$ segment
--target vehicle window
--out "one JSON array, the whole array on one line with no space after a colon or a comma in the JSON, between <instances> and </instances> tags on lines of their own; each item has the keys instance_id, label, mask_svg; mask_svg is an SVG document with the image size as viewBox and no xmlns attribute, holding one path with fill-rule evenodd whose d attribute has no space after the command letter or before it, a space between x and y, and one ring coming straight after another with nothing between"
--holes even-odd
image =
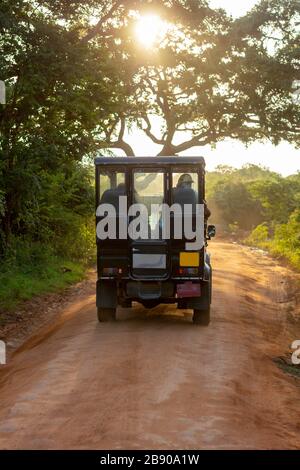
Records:
<instances>
[{"instance_id":1,"label":"vehicle window","mask_svg":"<svg viewBox=\"0 0 300 470\"><path fill-rule=\"evenodd\" d=\"M152 201L152 203L162 203L164 198L164 173L136 172L134 174L134 189L136 194L136 198L140 199L138 202L141 200Z\"/></svg>"},{"instance_id":2,"label":"vehicle window","mask_svg":"<svg viewBox=\"0 0 300 470\"><path fill-rule=\"evenodd\" d=\"M198 191L198 174L196 173L185 172L179 173L175 172L174 174L173 172L173 189L184 188L189 188L193 190L194 190L196 194Z\"/></svg>"},{"instance_id":3,"label":"vehicle window","mask_svg":"<svg viewBox=\"0 0 300 470\"><path fill-rule=\"evenodd\" d=\"M125 173L121 172L117 172L109 170L103 170L100 175L100 202L110 202L102 199L109 199L109 195L113 194L113 192L121 195L126 194L125 181Z\"/></svg>"},{"instance_id":4,"label":"vehicle window","mask_svg":"<svg viewBox=\"0 0 300 470\"><path fill-rule=\"evenodd\" d=\"M172 203L180 204L184 209L184 205L192 205L193 211L196 210L196 205L198 202L198 174L190 172L174 172L172 180L173 180L172 194Z\"/></svg>"},{"instance_id":5,"label":"vehicle window","mask_svg":"<svg viewBox=\"0 0 300 470\"><path fill-rule=\"evenodd\" d=\"M135 171L133 177L134 184L133 199L134 203L144 204L146 206L148 213L148 222L150 230L151 236L153 235L158 228L160 222L161 214L159 211L155 210L153 211L152 205L161 205L164 201L164 172L147 172Z\"/></svg>"}]
</instances>

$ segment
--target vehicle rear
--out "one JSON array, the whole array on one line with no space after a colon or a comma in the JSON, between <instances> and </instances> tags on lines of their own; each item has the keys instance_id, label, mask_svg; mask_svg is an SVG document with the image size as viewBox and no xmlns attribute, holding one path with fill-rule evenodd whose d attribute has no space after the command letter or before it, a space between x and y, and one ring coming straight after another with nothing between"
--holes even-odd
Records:
<instances>
[{"instance_id":1,"label":"vehicle rear","mask_svg":"<svg viewBox=\"0 0 300 470\"><path fill-rule=\"evenodd\" d=\"M205 163L201 157L123 157L101 157L96 160L96 182L97 232L108 213L99 211L99 207L108 204L115 208L115 213L108 221L107 226L111 224L110 228L115 229L113 236L108 233L106 238L97 236L97 268L98 274L96 299L99 321L115 320L117 306L131 307L132 302L141 302L147 309L163 303L175 303L179 309L193 309L194 313L193 318L195 323L209 324L210 315L211 291L211 269L209 257L206 251L206 221L204 216L201 228L205 242L198 247L195 239L188 239L184 230L178 234L179 220L183 215L185 205L192 207L205 205ZM161 207L172 208L181 206L182 213L170 210L167 227ZM196 211L192 210L190 214L191 228L195 230L197 223ZM134 235L134 230L139 230L141 235ZM140 212L133 214L137 207ZM185 179L188 184L181 184Z\"/></svg>"}]
</instances>

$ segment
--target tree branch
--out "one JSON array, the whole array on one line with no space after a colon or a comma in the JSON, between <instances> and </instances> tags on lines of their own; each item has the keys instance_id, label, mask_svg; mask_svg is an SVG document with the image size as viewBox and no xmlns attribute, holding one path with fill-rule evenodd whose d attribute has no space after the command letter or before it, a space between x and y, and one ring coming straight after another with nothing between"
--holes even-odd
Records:
<instances>
[{"instance_id":1,"label":"tree branch","mask_svg":"<svg viewBox=\"0 0 300 470\"><path fill-rule=\"evenodd\" d=\"M92 27L90 31L83 37L81 41L84 43L88 42L93 38L100 33L103 26L106 21L111 18L113 14L124 2L123 0L117 0L110 9L98 22L94 27Z\"/></svg>"},{"instance_id":2,"label":"tree branch","mask_svg":"<svg viewBox=\"0 0 300 470\"><path fill-rule=\"evenodd\" d=\"M122 150L123 150L127 157L135 156L134 152L132 148L129 144L124 141L115 141L117 142L109 143L110 144L106 147L109 148L118 148Z\"/></svg>"},{"instance_id":3,"label":"tree branch","mask_svg":"<svg viewBox=\"0 0 300 470\"><path fill-rule=\"evenodd\" d=\"M163 77L158 77L157 88L156 90L150 78L146 78L145 80L149 87L155 97L156 101L162 112L166 123L167 130L162 139L156 139L151 132L151 126L148 125L147 129L145 129L145 133L156 143L160 144L164 146L160 154L162 155L166 155L171 152L171 150L173 147L172 142L176 129L175 121L171 111L168 99L167 94L163 87L166 81Z\"/></svg>"},{"instance_id":4,"label":"tree branch","mask_svg":"<svg viewBox=\"0 0 300 470\"><path fill-rule=\"evenodd\" d=\"M211 141L211 137L210 139L209 133L206 133L201 136L196 136L189 140L175 146L173 144L173 152L175 153L179 153L196 146L203 146L209 144Z\"/></svg>"},{"instance_id":5,"label":"tree branch","mask_svg":"<svg viewBox=\"0 0 300 470\"><path fill-rule=\"evenodd\" d=\"M152 128L150 120L148 116L146 114L143 118L147 126L148 127L144 128L142 126L142 129L151 140L155 143L160 145L164 145L166 141L162 138L157 138L151 131Z\"/></svg>"},{"instance_id":6,"label":"tree branch","mask_svg":"<svg viewBox=\"0 0 300 470\"><path fill-rule=\"evenodd\" d=\"M128 143L124 141L124 135L126 127L126 120L123 116L120 119L120 127L119 134L117 140L113 141L111 140L111 136L114 131L117 124L117 120L112 123L112 127L106 133L106 137L105 141L99 144L101 148L118 148L122 150L123 150L127 157L128 156L135 156L135 154L132 148Z\"/></svg>"}]
</instances>

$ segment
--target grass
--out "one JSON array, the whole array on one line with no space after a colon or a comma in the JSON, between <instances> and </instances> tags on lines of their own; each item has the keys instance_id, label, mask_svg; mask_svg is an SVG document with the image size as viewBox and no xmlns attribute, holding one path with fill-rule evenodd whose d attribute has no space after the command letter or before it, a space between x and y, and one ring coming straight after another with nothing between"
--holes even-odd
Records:
<instances>
[{"instance_id":1,"label":"grass","mask_svg":"<svg viewBox=\"0 0 300 470\"><path fill-rule=\"evenodd\" d=\"M300 379L300 366L291 364L287 358L283 357L278 357L273 360L277 365L280 369L281 369L286 373L290 375L299 379Z\"/></svg>"},{"instance_id":2,"label":"grass","mask_svg":"<svg viewBox=\"0 0 300 470\"><path fill-rule=\"evenodd\" d=\"M79 281L84 278L85 270L84 265L77 262L67 261L54 256L48 256L41 262L36 262L24 265L12 265L10 268L7 264L2 267L0 273L0 311L13 311L23 301L28 300L37 295L59 291L71 284Z\"/></svg>"},{"instance_id":3,"label":"grass","mask_svg":"<svg viewBox=\"0 0 300 470\"><path fill-rule=\"evenodd\" d=\"M274 232L273 237L270 237L268 227L264 224L258 225L244 241L248 245L257 247L265 250L275 257L282 258L288 261L289 264L296 270L300 271L300 236L299 225L292 221L288 224L277 225Z\"/></svg>"}]
</instances>

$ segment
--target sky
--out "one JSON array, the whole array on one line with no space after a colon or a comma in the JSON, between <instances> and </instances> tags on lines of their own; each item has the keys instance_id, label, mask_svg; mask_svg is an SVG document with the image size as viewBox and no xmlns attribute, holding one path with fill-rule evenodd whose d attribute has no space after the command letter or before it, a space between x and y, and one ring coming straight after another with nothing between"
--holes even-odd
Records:
<instances>
[{"instance_id":1,"label":"sky","mask_svg":"<svg viewBox=\"0 0 300 470\"><path fill-rule=\"evenodd\" d=\"M270 143L253 143L247 149L243 144L236 140L230 140L218 143L214 150L209 146L199 147L195 147L179 154L181 155L198 156L203 156L206 161L207 170L211 171L219 165L227 165L239 168L248 163L251 163L264 166L285 176L295 173L300 170L300 150L285 142L275 146ZM155 144L140 131L136 129L132 129L130 133L125 136L125 140L133 147L136 156L149 156L156 155L162 147ZM156 126L153 126L154 133L159 136L158 129L155 133ZM116 154L122 155L122 151L117 151Z\"/></svg>"},{"instance_id":2,"label":"sky","mask_svg":"<svg viewBox=\"0 0 300 470\"><path fill-rule=\"evenodd\" d=\"M211 7L216 8L221 8L225 9L228 13L235 17L241 16L245 14L255 6L255 4L259 3L258 0L209 0Z\"/></svg>"},{"instance_id":3,"label":"sky","mask_svg":"<svg viewBox=\"0 0 300 470\"><path fill-rule=\"evenodd\" d=\"M254 143L247 148L238 141L229 140L229 141L218 143L216 149L212 150L209 146L193 148L179 155L196 155L203 156L206 161L207 169L210 171L220 164L230 165L239 168L248 163L258 164L269 168L285 176L295 173L300 170L300 150L295 149L293 146L287 143L282 143L275 147L270 143ZM147 138L143 132L135 129L126 135L126 140L133 148L137 156L145 156L156 155L159 151L160 147L154 144ZM258 0L209 0L210 5L215 8L223 8L230 14L236 18L245 14L254 6L258 3ZM159 126L154 124L154 129ZM116 152L121 155L123 152Z\"/></svg>"}]
</instances>

